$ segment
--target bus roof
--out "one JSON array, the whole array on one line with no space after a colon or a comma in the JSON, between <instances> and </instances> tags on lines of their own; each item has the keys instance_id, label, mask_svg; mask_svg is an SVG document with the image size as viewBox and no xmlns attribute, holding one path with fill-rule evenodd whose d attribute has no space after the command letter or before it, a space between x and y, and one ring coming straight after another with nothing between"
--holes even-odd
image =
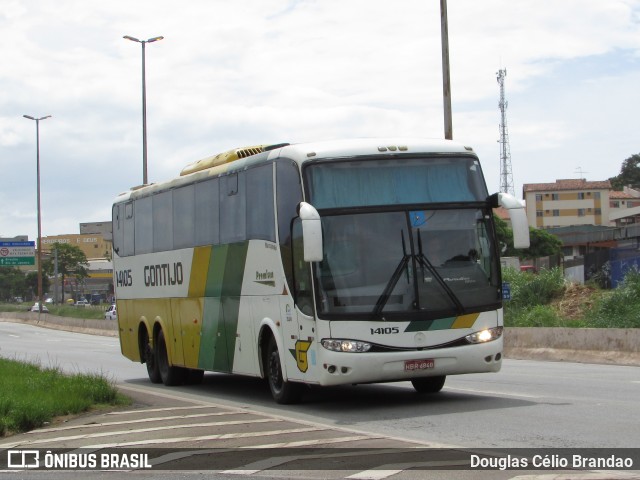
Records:
<instances>
[{"instance_id":1,"label":"bus roof","mask_svg":"<svg viewBox=\"0 0 640 480\"><path fill-rule=\"evenodd\" d=\"M393 153L465 153L474 152L471 148L450 140L410 138L363 138L358 139L326 141L296 144L285 146L273 152L274 155L290 158L300 163L310 160L326 158L351 157L377 155L386 155Z\"/></svg>"},{"instance_id":2,"label":"bus roof","mask_svg":"<svg viewBox=\"0 0 640 480\"><path fill-rule=\"evenodd\" d=\"M390 137L392 138L370 138L335 140L293 144L280 144L272 146L261 145L234 149L199 160L186 166L179 177L162 182L135 187L119 195L114 202L121 202L133 197L143 196L173 188L212 176L219 176L232 171L240 170L257 163L262 163L282 157L290 159L301 165L308 161L366 156L420 153L435 154L473 154L472 148L450 140L436 139Z\"/></svg>"}]
</instances>

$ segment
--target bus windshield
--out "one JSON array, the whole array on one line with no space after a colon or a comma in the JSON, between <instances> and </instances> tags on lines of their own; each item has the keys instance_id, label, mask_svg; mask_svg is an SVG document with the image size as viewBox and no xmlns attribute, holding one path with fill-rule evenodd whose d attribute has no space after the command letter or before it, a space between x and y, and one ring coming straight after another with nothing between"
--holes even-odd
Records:
<instances>
[{"instance_id":1,"label":"bus windshield","mask_svg":"<svg viewBox=\"0 0 640 480\"><path fill-rule=\"evenodd\" d=\"M475 208L463 209L416 210L323 216L324 259L315 266L318 313L320 317L378 319L406 318L413 313L424 320L498 308L500 300L499 278L491 231L490 212Z\"/></svg>"},{"instance_id":2,"label":"bus windshield","mask_svg":"<svg viewBox=\"0 0 640 480\"><path fill-rule=\"evenodd\" d=\"M399 205L485 201L488 195L478 160L474 157L445 157L395 158L356 160L313 163L305 168L311 201L316 209L367 207L379 205Z\"/></svg>"},{"instance_id":3,"label":"bus windshield","mask_svg":"<svg viewBox=\"0 0 640 480\"><path fill-rule=\"evenodd\" d=\"M487 191L477 157L445 156L395 157L345 160L311 163L305 170L310 202L317 208L322 218L324 257L315 267L318 316L327 318L402 319L414 315L420 318L431 319L499 308L500 301L499 274L493 239L491 212L486 206Z\"/></svg>"}]
</instances>

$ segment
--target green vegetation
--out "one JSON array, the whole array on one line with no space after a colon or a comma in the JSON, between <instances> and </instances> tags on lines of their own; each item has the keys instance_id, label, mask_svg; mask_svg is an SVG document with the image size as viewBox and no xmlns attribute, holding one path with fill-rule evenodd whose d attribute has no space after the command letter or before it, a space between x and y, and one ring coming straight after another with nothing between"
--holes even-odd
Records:
<instances>
[{"instance_id":1,"label":"green vegetation","mask_svg":"<svg viewBox=\"0 0 640 480\"><path fill-rule=\"evenodd\" d=\"M504 311L505 327L571 327L594 328L640 328L640 273L632 270L627 275L624 281L616 290L604 291L593 285L582 286L570 284L565 281L561 269L543 270L536 274L508 269L503 270L503 280L510 283L512 300L504 302Z\"/></svg>"},{"instance_id":2,"label":"green vegetation","mask_svg":"<svg viewBox=\"0 0 640 480\"><path fill-rule=\"evenodd\" d=\"M118 393L113 383L100 374L78 374L70 376L63 374L59 368L43 368L38 365L0 358L0 431L0 436L12 433L17 433L40 427L52 421L53 417L82 413L94 408L130 404L129 399Z\"/></svg>"},{"instance_id":3,"label":"green vegetation","mask_svg":"<svg viewBox=\"0 0 640 480\"><path fill-rule=\"evenodd\" d=\"M89 319L104 319L105 312L108 305L104 304L100 306L96 306L76 307L72 305L58 305L46 304L50 314L65 317ZM0 303L0 312L27 312L33 305L33 303L23 303L19 304L11 303Z\"/></svg>"}]
</instances>

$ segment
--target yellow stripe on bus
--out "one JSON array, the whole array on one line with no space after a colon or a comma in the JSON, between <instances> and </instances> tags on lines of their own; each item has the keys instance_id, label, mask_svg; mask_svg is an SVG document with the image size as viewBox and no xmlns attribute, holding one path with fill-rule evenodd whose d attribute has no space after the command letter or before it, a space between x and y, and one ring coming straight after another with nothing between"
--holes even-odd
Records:
<instances>
[{"instance_id":1,"label":"yellow stripe on bus","mask_svg":"<svg viewBox=\"0 0 640 480\"><path fill-rule=\"evenodd\" d=\"M211 254L211 246L199 247L194 248L188 296L191 297L202 297L204 296L210 260Z\"/></svg>"},{"instance_id":2,"label":"yellow stripe on bus","mask_svg":"<svg viewBox=\"0 0 640 480\"><path fill-rule=\"evenodd\" d=\"M474 313L460 316L456 319L451 328L455 329L460 328L471 328L479 316L479 313Z\"/></svg>"}]
</instances>

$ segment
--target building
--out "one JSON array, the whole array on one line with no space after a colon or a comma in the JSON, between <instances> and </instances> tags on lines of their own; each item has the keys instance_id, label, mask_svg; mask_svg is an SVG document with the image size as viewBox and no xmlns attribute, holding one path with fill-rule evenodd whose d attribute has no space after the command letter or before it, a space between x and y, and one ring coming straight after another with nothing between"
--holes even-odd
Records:
<instances>
[{"instance_id":1,"label":"building","mask_svg":"<svg viewBox=\"0 0 640 480\"><path fill-rule=\"evenodd\" d=\"M609 225L610 201L609 197L611 188L610 181L587 181L583 179L560 179L553 183L523 184L523 197L526 203L527 218L530 226L536 228L552 228L582 225Z\"/></svg>"},{"instance_id":2,"label":"building","mask_svg":"<svg viewBox=\"0 0 640 480\"><path fill-rule=\"evenodd\" d=\"M112 221L103 221L105 222L100 222L80 223L80 234L89 235L101 235L105 240L112 241Z\"/></svg>"},{"instance_id":3,"label":"building","mask_svg":"<svg viewBox=\"0 0 640 480\"><path fill-rule=\"evenodd\" d=\"M111 251L112 245L111 241L106 239L100 234L65 234L67 235L47 236L42 238L42 246L43 254L50 254L53 243L69 244L80 248L88 260L100 258L111 259Z\"/></svg>"},{"instance_id":4,"label":"building","mask_svg":"<svg viewBox=\"0 0 640 480\"><path fill-rule=\"evenodd\" d=\"M640 191L625 186L623 191L610 191L610 226L623 227L631 224L640 223Z\"/></svg>"}]
</instances>

